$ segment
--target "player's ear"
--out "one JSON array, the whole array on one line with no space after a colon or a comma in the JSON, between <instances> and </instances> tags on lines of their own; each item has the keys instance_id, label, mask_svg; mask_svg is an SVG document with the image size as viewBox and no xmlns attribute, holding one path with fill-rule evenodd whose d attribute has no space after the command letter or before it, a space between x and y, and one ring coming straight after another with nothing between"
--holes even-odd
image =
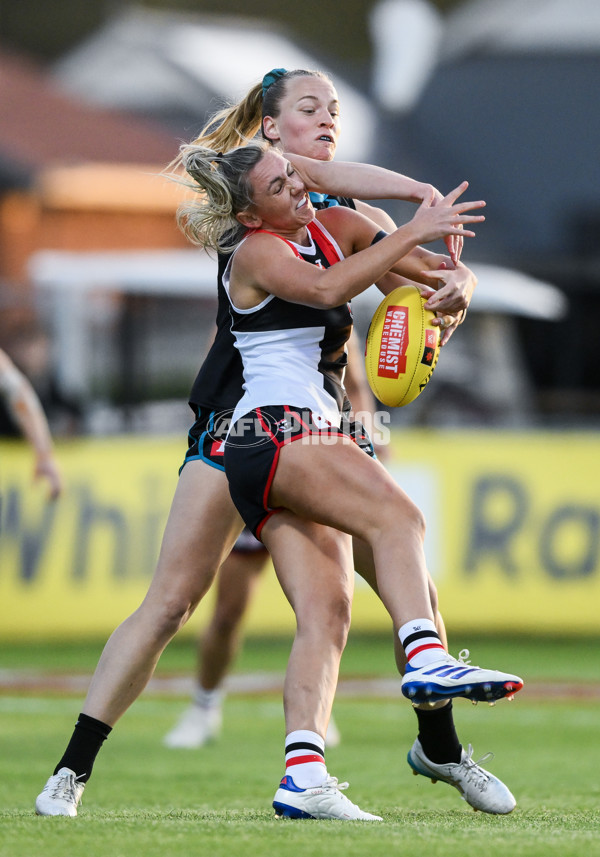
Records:
<instances>
[{"instance_id":1,"label":"player's ear","mask_svg":"<svg viewBox=\"0 0 600 857\"><path fill-rule=\"evenodd\" d=\"M247 209L236 214L236 218L241 224L247 228L254 229L259 228L262 224L262 219L255 213Z\"/></svg>"},{"instance_id":2,"label":"player's ear","mask_svg":"<svg viewBox=\"0 0 600 857\"><path fill-rule=\"evenodd\" d=\"M276 120L270 116L266 116L263 120L263 133L266 138L273 143L280 142L280 135L278 129Z\"/></svg>"}]
</instances>

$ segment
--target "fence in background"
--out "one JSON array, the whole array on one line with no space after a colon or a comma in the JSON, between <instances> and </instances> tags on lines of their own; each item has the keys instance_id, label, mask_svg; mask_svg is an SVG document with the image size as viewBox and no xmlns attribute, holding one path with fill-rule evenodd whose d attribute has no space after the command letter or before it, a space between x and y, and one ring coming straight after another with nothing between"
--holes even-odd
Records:
<instances>
[{"instance_id":1,"label":"fence in background","mask_svg":"<svg viewBox=\"0 0 600 857\"><path fill-rule=\"evenodd\" d=\"M600 602L600 436L590 433L441 432L428 430L394 433L385 465L425 512L428 523L426 546L428 564L438 587L443 614L449 630L598 633L597 606ZM184 450L182 439L129 437L59 442L58 453L68 489L56 504L46 503L43 488L31 485L32 460L29 448L18 442L0 442L0 637L12 639L105 636L141 602L151 578ZM293 615L271 570L265 575L248 617L248 630L272 633L293 630ZM353 616L354 629L388 629L388 616L367 586L358 581ZM199 608L189 630L203 624L210 606L210 596Z\"/></svg>"}]
</instances>

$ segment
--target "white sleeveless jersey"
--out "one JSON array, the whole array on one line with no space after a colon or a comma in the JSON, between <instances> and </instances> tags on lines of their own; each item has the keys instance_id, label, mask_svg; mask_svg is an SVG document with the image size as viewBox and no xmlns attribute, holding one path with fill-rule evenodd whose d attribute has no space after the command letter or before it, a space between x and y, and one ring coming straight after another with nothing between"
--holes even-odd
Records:
<instances>
[{"instance_id":1,"label":"white sleeveless jersey","mask_svg":"<svg viewBox=\"0 0 600 857\"><path fill-rule=\"evenodd\" d=\"M345 393L343 384L347 358L345 346L352 329L352 317L349 303L332 309L319 309L289 302L270 294L258 305L247 310L237 309L230 301L231 327L244 367L243 395L233 413L231 424L250 411L266 405L288 405L309 409L332 424L338 426ZM314 219L308 226L310 245L305 247L289 241L274 233L269 233L286 242L300 258L325 268L341 260L343 255L335 239ZM222 281L229 297L230 261Z\"/></svg>"}]
</instances>

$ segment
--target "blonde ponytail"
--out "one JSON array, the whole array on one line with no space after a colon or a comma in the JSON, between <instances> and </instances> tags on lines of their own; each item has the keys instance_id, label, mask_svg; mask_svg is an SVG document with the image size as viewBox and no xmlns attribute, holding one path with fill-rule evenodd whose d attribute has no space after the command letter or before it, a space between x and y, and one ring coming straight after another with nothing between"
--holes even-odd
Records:
<instances>
[{"instance_id":1,"label":"blonde ponytail","mask_svg":"<svg viewBox=\"0 0 600 857\"><path fill-rule=\"evenodd\" d=\"M261 129L262 115L262 84L257 84L248 93L242 101L215 114L202 130L192 144L211 148L218 151L227 152L234 148L248 144L255 138Z\"/></svg>"},{"instance_id":2,"label":"blonde ponytail","mask_svg":"<svg viewBox=\"0 0 600 857\"><path fill-rule=\"evenodd\" d=\"M258 142L236 148L226 153L192 143L181 146L178 159L181 169L169 177L199 194L196 198L182 203L178 208L176 218L178 226L191 242L206 249L221 252L230 252L240 243L246 229L236 219L236 214L252 206L252 190L247 174L269 148L266 143ZM190 179L182 177L184 171Z\"/></svg>"}]
</instances>

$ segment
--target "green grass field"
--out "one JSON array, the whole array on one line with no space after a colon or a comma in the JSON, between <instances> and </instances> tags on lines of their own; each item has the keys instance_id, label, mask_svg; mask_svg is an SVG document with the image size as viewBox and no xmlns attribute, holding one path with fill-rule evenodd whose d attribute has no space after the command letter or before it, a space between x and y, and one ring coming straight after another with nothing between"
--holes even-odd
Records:
<instances>
[{"instance_id":1,"label":"green grass field","mask_svg":"<svg viewBox=\"0 0 600 857\"><path fill-rule=\"evenodd\" d=\"M525 677L526 687L511 704L504 701L493 707L456 701L455 716L461 740L475 747L475 759L492 749L496 757L485 765L511 787L519 806L509 817L495 817L473 812L452 787L413 776L404 759L416 733L416 719L409 704L401 698L348 695L341 686L334 710L343 738L341 747L327 751L329 772L350 783L349 797L364 808L384 816L384 823L275 820L270 804L283 766L283 719L280 693L231 695L226 700L222 740L199 751L171 751L160 743L187 701L184 696L144 694L117 726L100 755L77 819L35 817L32 803L64 749L83 697L5 687L0 693L0 857L56 857L74 853L91 857L123 857L192 854L251 857L275 854L383 857L390 854L465 855L526 855L530 857L600 855L599 640L489 639L462 640L472 649L473 661L516 671ZM0 645L0 669L90 675L101 644ZM394 674L389 640L377 637L353 637L342 664L342 679L373 676L390 677ZM235 672L283 672L290 641L249 639ZM160 663L158 675L190 675L195 660L190 639L172 643Z\"/></svg>"}]
</instances>

